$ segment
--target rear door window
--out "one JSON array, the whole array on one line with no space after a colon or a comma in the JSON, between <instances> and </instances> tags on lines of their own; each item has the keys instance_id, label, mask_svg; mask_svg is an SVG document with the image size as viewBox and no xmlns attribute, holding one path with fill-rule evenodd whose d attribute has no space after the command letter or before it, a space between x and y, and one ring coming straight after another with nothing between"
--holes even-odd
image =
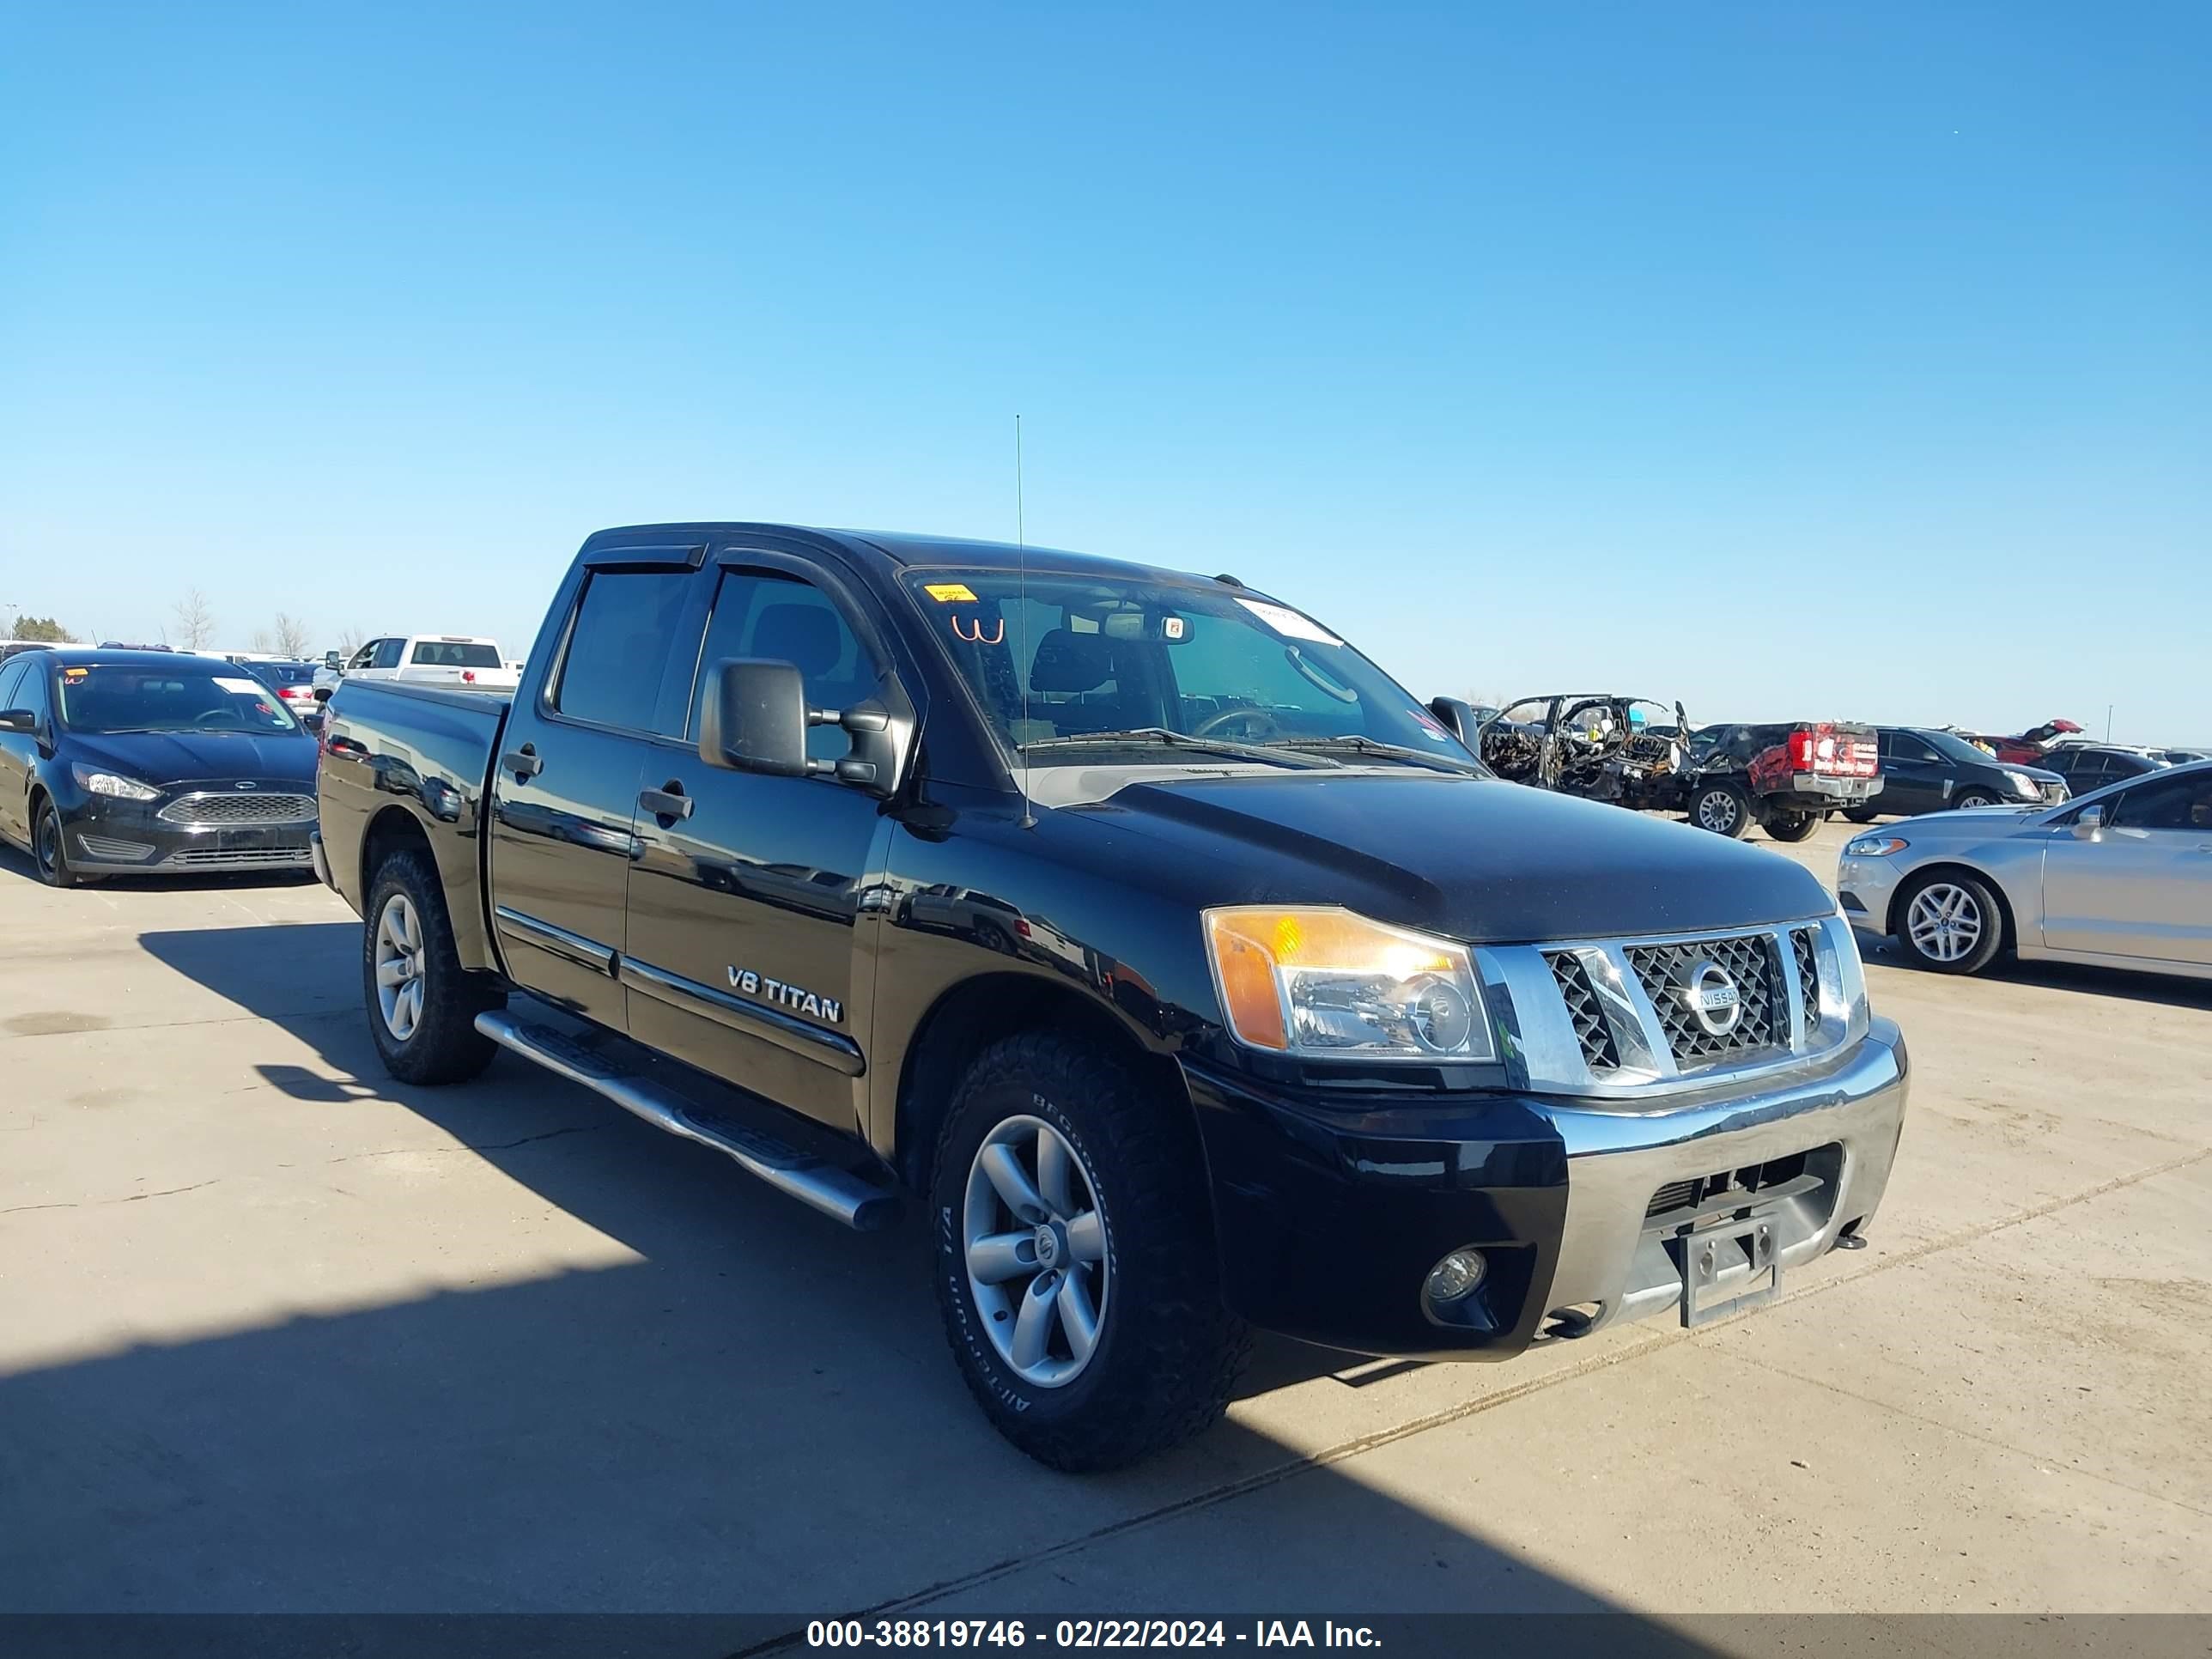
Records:
<instances>
[{"instance_id":1,"label":"rear door window","mask_svg":"<svg viewBox=\"0 0 2212 1659\"><path fill-rule=\"evenodd\" d=\"M602 570L590 574L573 623L553 697L555 710L571 718L639 732L652 732L665 673L677 653L677 637L693 579L692 572Z\"/></svg>"}]
</instances>

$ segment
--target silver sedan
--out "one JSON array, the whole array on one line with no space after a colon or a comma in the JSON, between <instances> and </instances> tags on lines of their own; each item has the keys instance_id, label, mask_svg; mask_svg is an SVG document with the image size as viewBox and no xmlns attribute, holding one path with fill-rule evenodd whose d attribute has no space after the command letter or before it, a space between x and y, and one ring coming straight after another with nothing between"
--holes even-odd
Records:
<instances>
[{"instance_id":1,"label":"silver sedan","mask_svg":"<svg viewBox=\"0 0 2212 1659\"><path fill-rule=\"evenodd\" d=\"M1860 932L1894 938L1908 957L1924 968L1952 973L1979 972L2008 947L2021 957L2212 978L2212 761L2163 770L2116 784L2057 806L2029 811L1978 808L1912 817L1856 836L1844 848L1838 876L1842 914Z\"/></svg>"}]
</instances>

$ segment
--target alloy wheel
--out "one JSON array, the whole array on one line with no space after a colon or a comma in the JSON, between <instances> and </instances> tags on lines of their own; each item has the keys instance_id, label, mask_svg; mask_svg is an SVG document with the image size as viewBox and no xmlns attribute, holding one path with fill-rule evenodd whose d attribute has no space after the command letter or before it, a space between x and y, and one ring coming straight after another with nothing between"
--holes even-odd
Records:
<instances>
[{"instance_id":1,"label":"alloy wheel","mask_svg":"<svg viewBox=\"0 0 2212 1659\"><path fill-rule=\"evenodd\" d=\"M1959 961L1972 953L1982 939L1985 924L1981 907L1973 895L1962 887L1948 883L1932 884L1915 895L1907 911L1906 929L1913 945L1931 960L1946 963Z\"/></svg>"},{"instance_id":2,"label":"alloy wheel","mask_svg":"<svg viewBox=\"0 0 2212 1659\"><path fill-rule=\"evenodd\" d=\"M1054 1127L1032 1115L1005 1119L985 1137L971 1164L965 1197L963 1236L969 1287L981 1322L1000 1357L1023 1381L1038 1388L1062 1388L1083 1373L1097 1348L1111 1289L1104 1218L1089 1170L1069 1141Z\"/></svg>"},{"instance_id":3,"label":"alloy wheel","mask_svg":"<svg viewBox=\"0 0 2212 1659\"><path fill-rule=\"evenodd\" d=\"M379 915L374 946L375 981L380 1014L390 1036L403 1044L411 1037L422 1017L425 966L422 931L414 907L404 893L392 893Z\"/></svg>"},{"instance_id":4,"label":"alloy wheel","mask_svg":"<svg viewBox=\"0 0 2212 1659\"><path fill-rule=\"evenodd\" d=\"M1736 798L1732 793L1725 790L1712 790L1701 796L1698 804L1698 820L1700 827L1715 833L1726 835L1735 828L1740 809Z\"/></svg>"}]
</instances>

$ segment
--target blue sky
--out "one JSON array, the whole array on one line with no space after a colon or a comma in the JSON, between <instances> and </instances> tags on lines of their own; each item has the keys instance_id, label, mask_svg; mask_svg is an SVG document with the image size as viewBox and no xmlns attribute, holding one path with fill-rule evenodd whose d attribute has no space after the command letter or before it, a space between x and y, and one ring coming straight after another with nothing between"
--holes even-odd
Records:
<instances>
[{"instance_id":1,"label":"blue sky","mask_svg":"<svg viewBox=\"0 0 2212 1659\"><path fill-rule=\"evenodd\" d=\"M1505 5L1185 7L19 7L0 48L0 602L112 635L150 636L196 583L238 643L283 608L315 629L493 631L520 654L562 562L594 526L695 515L1012 534L1012 415L1024 416L1031 539L1243 576L1321 614L1418 691L1508 694L1589 684L1686 699L1696 718L1831 714L2016 727L2060 713L2144 740L2206 738L2202 669L2212 575L2212 11L2190 4Z\"/></svg>"}]
</instances>

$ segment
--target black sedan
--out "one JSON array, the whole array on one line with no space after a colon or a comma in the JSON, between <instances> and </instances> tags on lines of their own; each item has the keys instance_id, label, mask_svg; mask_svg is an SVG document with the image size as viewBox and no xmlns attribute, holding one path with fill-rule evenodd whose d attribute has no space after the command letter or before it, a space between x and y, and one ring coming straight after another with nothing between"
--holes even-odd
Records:
<instances>
[{"instance_id":1,"label":"black sedan","mask_svg":"<svg viewBox=\"0 0 2212 1659\"><path fill-rule=\"evenodd\" d=\"M2148 755L2131 750L2088 744L2068 744L2051 748L2039 764L2065 778L2074 795L2084 794L2104 787L2161 769L2165 763Z\"/></svg>"},{"instance_id":2,"label":"black sedan","mask_svg":"<svg viewBox=\"0 0 2212 1659\"><path fill-rule=\"evenodd\" d=\"M271 687L227 661L185 654L68 647L21 655L0 665L0 837L28 848L46 883L66 887L84 878L310 867L317 745Z\"/></svg>"},{"instance_id":3,"label":"black sedan","mask_svg":"<svg viewBox=\"0 0 2212 1659\"><path fill-rule=\"evenodd\" d=\"M1874 799L1846 814L1853 822L1866 823L1881 815L1909 816L1960 808L1999 805L2026 807L2055 804L2069 798L2069 786L2058 774L2045 769L2007 763L1952 732L1938 728L1878 727L1882 787Z\"/></svg>"}]
</instances>

